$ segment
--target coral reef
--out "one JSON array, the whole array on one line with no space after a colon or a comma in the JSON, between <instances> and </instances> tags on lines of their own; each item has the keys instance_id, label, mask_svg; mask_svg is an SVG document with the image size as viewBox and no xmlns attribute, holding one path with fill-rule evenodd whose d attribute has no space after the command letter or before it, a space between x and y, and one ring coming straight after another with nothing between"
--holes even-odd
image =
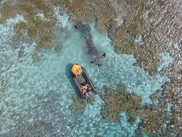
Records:
<instances>
[{"instance_id":1,"label":"coral reef","mask_svg":"<svg viewBox=\"0 0 182 137\"><path fill-rule=\"evenodd\" d=\"M152 18L157 9L154 9L154 11L148 11L154 4L146 4L150 1L141 0L131 1L132 0L122 2L116 1L106 1L102 0L89 1L75 0L72 2L68 0L61 1L55 0L51 1L47 0L42 4L41 0L35 1L36 0L30 1L30 0L25 3L23 0L17 0L13 2L6 1L8 2L3 3L3 6L1 10L2 14L1 22L5 22L6 18L13 17L18 13L23 15L25 19L28 23L27 24L20 22L16 27L18 38L21 38L23 34L23 30L27 29L27 33L30 39L38 43L37 49L40 50L44 48L49 50L53 44L54 46L56 39L54 32L54 27L56 20L53 15L54 15L53 6L58 6L62 8L69 13L70 19L72 21L80 21L78 20L87 21L97 21L97 26L102 33L108 31L110 36L113 40L115 46L118 53L122 53L133 54L138 60L137 65L141 66L152 74L156 74L160 61L158 54L161 51L156 48L158 47L156 41L160 41L156 37L155 33L157 25L152 25L157 23L149 21L156 19L158 16L153 19ZM123 21L123 25L118 27L118 24L122 21ZM162 6L161 0L157 4ZM147 14L147 19L143 14ZM133 8L136 12L132 12Z\"/></svg>"},{"instance_id":2,"label":"coral reef","mask_svg":"<svg viewBox=\"0 0 182 137\"><path fill-rule=\"evenodd\" d=\"M127 17L123 17L125 22L122 26L118 26L117 24L111 24L112 27L110 27L109 31L112 38L116 47L116 52L122 54L120 53L132 54L136 57L138 61L137 65L141 66L142 67L152 74L157 74L157 68L160 62L159 58L158 57L158 50L157 50L155 45L151 45L149 41L149 39L153 39L150 35L148 39L144 36L149 33L150 34L149 30L151 27L149 23L146 20L144 16L145 13L148 8L147 4L144 4L144 1L128 1L127 3L128 3L130 8ZM135 10L137 12L131 12L130 9Z\"/></svg>"},{"instance_id":3,"label":"coral reef","mask_svg":"<svg viewBox=\"0 0 182 137\"><path fill-rule=\"evenodd\" d=\"M144 68L148 70L151 74L156 74L157 72L157 66L158 66L160 62L158 57L158 53L156 51L154 46L148 45L145 44L144 36L147 31L146 28L150 25L146 23L146 22L143 15L146 10L145 7L147 1L140 0L134 1L125 1L121 2L111 1L97 1L97 0L93 2L87 1L76 0L71 3L72 2L68 2L64 4L64 9L69 13L71 22L72 21L76 21L80 20L87 21L92 21L96 20L97 22L97 26L101 32L105 32L108 31L110 36L113 40L117 52L120 53L134 54L138 60L139 64ZM120 23L123 19L123 23L124 22L122 26L118 26L118 20ZM136 13L130 11L134 9L135 9Z\"/></svg>"},{"instance_id":4,"label":"coral reef","mask_svg":"<svg viewBox=\"0 0 182 137\"><path fill-rule=\"evenodd\" d=\"M177 74L172 73L174 74L170 75L172 77L172 81L166 84L164 88L165 88L162 93L164 94L164 98L163 102L167 103L165 104L170 104L171 108L170 107L172 115L171 118L172 120L170 122L170 130L177 134L181 135L182 133L182 109L181 111L182 105L182 99L181 101L182 94L182 90L181 86L182 88L182 83L178 81L178 80L179 77L181 80L182 76L182 75L178 75L178 79L177 77L176 79L175 76Z\"/></svg>"},{"instance_id":5,"label":"coral reef","mask_svg":"<svg viewBox=\"0 0 182 137\"><path fill-rule=\"evenodd\" d=\"M116 13L112 7L110 5L108 1L100 0L91 1L87 0L83 1L84 0L74 0L73 2L65 1L63 5L63 9L67 11L68 12L70 17L70 21L81 21L79 20L86 21L97 21L97 26L101 32L105 32L107 31L107 27L106 27L109 22L113 20L116 15Z\"/></svg>"},{"instance_id":6,"label":"coral reef","mask_svg":"<svg viewBox=\"0 0 182 137\"><path fill-rule=\"evenodd\" d=\"M74 104L70 105L69 108L72 112L80 115L83 114L83 113L85 109L86 104L89 103L89 104L93 104L94 100L95 101L93 97L88 98L87 101L82 98L81 98L75 93L71 95L73 96L72 97L74 101Z\"/></svg>"},{"instance_id":7,"label":"coral reef","mask_svg":"<svg viewBox=\"0 0 182 137\"><path fill-rule=\"evenodd\" d=\"M95 100L93 97L89 97L87 100L87 101L89 104L93 104Z\"/></svg>"},{"instance_id":8,"label":"coral reef","mask_svg":"<svg viewBox=\"0 0 182 137\"><path fill-rule=\"evenodd\" d=\"M47 0L43 3L39 0L27 1L26 3L22 0L17 0L13 2L8 1L3 3L3 6L1 10L2 14L1 22L5 22L6 18L13 17L18 13L23 15L28 24L25 28L25 24L21 23L17 25L17 34L20 39L23 36L22 29L27 29L30 39L38 42L38 50L41 50L43 48L50 49L51 45L55 45L56 39L54 32L54 27L56 20L53 15L53 6L58 6L62 8L69 13L71 21L76 21L80 20L85 21L97 21L97 26L102 33L108 31L110 36L113 40L117 53L123 53L132 54L136 57L138 61L135 65L139 65L148 71L152 74L158 74L157 68L160 63L160 59L158 54L162 51L167 51L162 48L167 42L171 42L168 40L175 39L175 41L179 41L179 37L174 37L177 35L173 35L166 30L168 26L173 23L167 21L175 19L174 12L166 11L165 9L169 8L170 2L165 2L158 0L155 2L151 3L150 0L141 0L131 1L133 0L118 2L120 1L107 1L101 0L89 1L75 0L72 2L68 0L61 1L55 0L51 1ZM172 14L172 16L165 16L162 14ZM40 13L44 15L44 17L38 16ZM178 35L181 31L176 29ZM170 35L165 35L166 31ZM162 37L158 37L160 32ZM178 24L173 26L177 28ZM158 32L161 29L165 31ZM164 23L160 23L162 19ZM132 10L137 11L132 13ZM167 36L166 41L164 36ZM171 8L176 4L174 3ZM164 27L163 29L160 27Z\"/></svg>"},{"instance_id":9,"label":"coral reef","mask_svg":"<svg viewBox=\"0 0 182 137\"><path fill-rule=\"evenodd\" d=\"M63 7L69 13L71 21L83 20L84 21L97 21L97 26L102 33L108 31L110 37L113 41L113 43L116 48L117 53L133 54L136 58L138 62L133 65L139 65L151 74L153 75L158 74L158 68L161 62L160 58L159 53L164 52L171 53L169 54L176 59L171 65L171 69L165 68L159 73L171 77L171 81L164 86L164 90L159 92L163 92L164 98L160 101L172 106L173 113L175 113L174 119L171 123L175 124L171 128L174 133L179 134L182 128L181 125L181 112L180 108L182 108L181 104L181 81L182 77L180 73L181 57L181 27L180 23L182 19L182 16L180 10L182 5L179 0L175 1L170 0L168 1L158 0L154 1L148 0L138 0L134 1L130 0L118 1L114 0L106 1L100 1L96 0L91 2L87 1L76 0L72 2L66 2ZM115 110L115 120L112 121L117 121L117 117L118 112ZM112 119L112 115L109 115L108 119ZM160 99L157 95L155 100ZM108 9L109 13L104 10ZM106 111L104 114L107 115Z\"/></svg>"},{"instance_id":10,"label":"coral reef","mask_svg":"<svg viewBox=\"0 0 182 137\"><path fill-rule=\"evenodd\" d=\"M124 84L120 84L119 86L119 90L117 91L115 91L109 88L105 87L104 86L105 92L105 94L103 98L105 100L106 104L104 108L102 110L102 114L104 118L110 121L115 122L119 122L120 120L120 113L123 112L127 112L131 114L141 107L140 102L141 104L141 98L138 96L134 94L131 94L127 93L126 88ZM136 117L132 117L135 119L136 119ZM131 108L132 106L132 109L128 109Z\"/></svg>"},{"instance_id":11,"label":"coral reef","mask_svg":"<svg viewBox=\"0 0 182 137\"><path fill-rule=\"evenodd\" d=\"M82 99L75 93L76 94L72 94L72 97L74 101L74 105L73 103L70 107L69 105L69 109L73 112L77 114L81 114L80 115L84 112L85 108L85 104L86 105L83 99Z\"/></svg>"},{"instance_id":12,"label":"coral reef","mask_svg":"<svg viewBox=\"0 0 182 137\"><path fill-rule=\"evenodd\" d=\"M15 1L8 1L4 2L2 7L1 10L2 17L0 21L2 22L0 23L5 23L6 20L11 17L15 17L18 14L22 14L26 22L22 22L18 23L15 27L15 31L17 32L17 36L20 40L21 39L25 40L29 42L36 42L38 43L37 48L39 50L46 49L50 49L52 45L55 45L56 41L56 35L55 37L54 27L57 21L54 15L54 10L53 6L59 3L55 0L42 2L41 0L29 0L25 2L26 1L21 0L17 0ZM26 34L27 31L27 36Z\"/></svg>"},{"instance_id":13,"label":"coral reef","mask_svg":"<svg viewBox=\"0 0 182 137\"><path fill-rule=\"evenodd\" d=\"M142 67L152 74L156 74L158 73L157 69L160 63L159 52L166 51L163 47L164 47L166 43L163 36L165 36L166 32L162 32L161 38L158 34L161 29L163 25L163 30L167 30L169 24L168 20L172 20L176 16L172 16L162 17L165 15L161 15L165 12L165 8L169 8L170 2L165 2L158 0L152 3L150 0L141 0L131 1L133 0L125 1L101 1L87 1L76 0L72 2L68 1L64 1L62 5L63 5L63 9L69 13L71 21L80 21L78 20L87 21L97 21L97 26L102 33L108 31L110 36L113 41L116 48L117 53L121 53L132 54L137 58L138 62L135 64ZM170 37L179 40L179 38L174 38L175 35L170 35ZM171 14L169 10L164 14ZM161 23L160 19L164 20L164 23ZM180 32L178 29L178 35Z\"/></svg>"},{"instance_id":14,"label":"coral reef","mask_svg":"<svg viewBox=\"0 0 182 137\"><path fill-rule=\"evenodd\" d=\"M127 112L127 113L129 117L129 122L132 124L136 122L137 115L138 116L139 116L141 120L140 124L139 125L139 130L138 132L143 134L156 135L165 134L169 132L170 130L171 125L170 121L172 121L173 115L169 111L165 111L168 106L161 101L160 100L158 105L154 104L148 104L142 105L141 100L141 98L135 94L131 93L128 93L128 92L124 84L120 84L117 90L112 89L107 87L104 87L105 95L104 93L103 99L106 103L101 112L102 116L107 120L113 122L119 122L121 117L120 113L123 112Z\"/></svg>"},{"instance_id":15,"label":"coral reef","mask_svg":"<svg viewBox=\"0 0 182 137\"><path fill-rule=\"evenodd\" d=\"M153 2L147 1L127 1L128 7L127 12L128 10L128 16L123 16L124 23L121 27L116 24L111 24L109 31L110 35L114 42L116 49L117 53L123 53L132 54L136 57L138 61L137 65L142 67L152 74L157 74L158 72L157 68L161 62L159 55L160 52L169 52L175 58L175 53L180 50L176 50L173 45L172 47L169 43L174 42L172 45L179 41L180 44L180 36L181 30L177 29L177 25L180 29L180 22L182 16L176 13L179 8L178 4L173 1L167 1L163 2L159 0ZM169 30L169 27L174 29ZM134 10L135 12L130 11ZM164 16L169 15L171 16Z\"/></svg>"}]
</instances>

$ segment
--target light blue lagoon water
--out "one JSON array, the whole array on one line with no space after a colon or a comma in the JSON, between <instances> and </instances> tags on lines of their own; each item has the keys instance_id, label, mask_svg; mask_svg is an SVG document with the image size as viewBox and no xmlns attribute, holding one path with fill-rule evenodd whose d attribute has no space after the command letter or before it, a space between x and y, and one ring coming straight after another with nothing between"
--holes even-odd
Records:
<instances>
[{"instance_id":1,"label":"light blue lagoon water","mask_svg":"<svg viewBox=\"0 0 182 137\"><path fill-rule=\"evenodd\" d=\"M102 34L95 28L94 23L90 24L94 43L98 50L107 54L102 67L98 68L95 64L90 64L91 57L87 56L87 49L85 46L84 40L79 32L73 28L73 24L67 21L67 16L63 16L64 24L60 22L59 25L63 25L66 27L67 31L58 35L59 42L62 46L62 50L59 54L53 50L40 52L41 61L37 62L33 61L32 56L36 51L34 42L32 45L22 42L18 42L14 37L15 34L13 29L14 25L23 19L23 17L18 15L13 19L9 19L4 25L0 24L0 78L1 82L0 95L0 136L4 137L21 136L35 136L37 135L49 137L70 136L78 137L85 136L114 136L118 137L125 136L134 136L139 120L133 125L130 125L127 121L127 114L123 113L122 116L121 123L112 123L104 120L100 114L101 109L104 104L103 100L99 96L103 91L102 87L105 85L114 88L121 82L126 84L129 92L133 92L142 97L142 103L151 103L150 96L152 94L162 86L169 78L159 75L155 76L151 76L141 68L133 65L136 60L132 55L117 55L111 43L111 41L106 34ZM99 94L95 95L94 94L95 102L92 104L86 104L86 108L83 115L79 116L71 112L68 108L73 102L72 95L75 91L70 74L70 66L75 63L82 65L88 72L98 90ZM23 57L19 58L18 56L18 52L20 48L24 49Z\"/></svg>"},{"instance_id":2,"label":"light blue lagoon water","mask_svg":"<svg viewBox=\"0 0 182 137\"><path fill-rule=\"evenodd\" d=\"M168 67L169 67L170 63L172 63L175 59L171 57L169 53L168 53L163 52L159 54L162 60L162 62L158 68L158 71L161 71L163 68Z\"/></svg>"}]
</instances>

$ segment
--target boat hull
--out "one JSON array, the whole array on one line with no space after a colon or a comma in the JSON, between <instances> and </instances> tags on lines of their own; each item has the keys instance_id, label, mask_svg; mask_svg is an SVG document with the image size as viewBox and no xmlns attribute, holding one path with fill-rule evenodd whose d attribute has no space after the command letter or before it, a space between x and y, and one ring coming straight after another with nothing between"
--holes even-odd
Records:
<instances>
[{"instance_id":1,"label":"boat hull","mask_svg":"<svg viewBox=\"0 0 182 137\"><path fill-rule=\"evenodd\" d=\"M83 77L85 81L85 85L90 86L91 86L91 90L88 91L91 92L97 93L97 91L94 85L87 72L85 69L85 68L82 67L82 71L83 70L81 74ZM86 94L82 94L82 85L76 77L76 75L72 73L72 77L73 81L79 92L80 96L86 99L87 98Z\"/></svg>"}]
</instances>

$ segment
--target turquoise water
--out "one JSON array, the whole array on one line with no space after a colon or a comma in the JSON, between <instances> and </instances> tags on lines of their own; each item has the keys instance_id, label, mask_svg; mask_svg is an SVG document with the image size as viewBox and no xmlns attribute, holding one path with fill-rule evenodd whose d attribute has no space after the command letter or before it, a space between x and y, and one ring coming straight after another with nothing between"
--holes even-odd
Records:
<instances>
[{"instance_id":1,"label":"turquoise water","mask_svg":"<svg viewBox=\"0 0 182 137\"><path fill-rule=\"evenodd\" d=\"M16 136L35 136L37 135L49 137L56 136L72 136L76 137L87 136L106 136L104 137L114 136L119 137L124 136L129 137L135 135L135 131L140 120L139 117L134 125L130 125L127 121L127 113L121 113L121 123L118 124L109 122L103 119L100 114L101 109L104 104L103 100L99 96L103 91L102 87L105 85L115 88L117 84L121 82L125 83L129 92L133 92L141 96L143 103L151 103L150 96L157 90L169 79L161 75L151 76L141 68L133 65L136 61L133 55L129 55L125 54L121 55L116 54L115 50L111 43L111 41L106 34L102 34L95 28L94 23L90 23L91 29L91 33L93 37L93 41L98 50L106 53L106 57L101 68L99 68L94 64L90 64L91 57L87 56L87 48L83 39L78 31L74 29L73 24L68 22L68 16L64 15L60 20L59 25L64 26L67 31L63 33L58 34L58 38L59 42L62 46L62 50L59 54L53 50L49 51L45 51L38 53L41 58L40 62L33 61L32 56L35 52L35 43L29 44L17 41L14 37L15 34L13 29L14 25L24 18L18 15L13 19L9 19L4 25L0 24L0 40L2 44L0 47L0 61L1 66L0 71L1 84L0 93L0 113L1 117L0 122L0 135L4 137ZM98 94L94 95L95 101L93 104L87 104L83 115L79 116L71 112L68 108L73 102L72 95L75 91L70 75L70 68L73 63L77 63L85 67L98 90ZM20 48L24 49L23 57L19 58L18 56L18 52ZM64 23L60 21L64 19Z\"/></svg>"},{"instance_id":2,"label":"turquoise water","mask_svg":"<svg viewBox=\"0 0 182 137\"><path fill-rule=\"evenodd\" d=\"M175 59L171 57L169 53L161 52L163 53L158 54L161 56L162 62L158 68L158 71L161 71L163 68L168 67L169 67L169 64L173 62Z\"/></svg>"}]
</instances>

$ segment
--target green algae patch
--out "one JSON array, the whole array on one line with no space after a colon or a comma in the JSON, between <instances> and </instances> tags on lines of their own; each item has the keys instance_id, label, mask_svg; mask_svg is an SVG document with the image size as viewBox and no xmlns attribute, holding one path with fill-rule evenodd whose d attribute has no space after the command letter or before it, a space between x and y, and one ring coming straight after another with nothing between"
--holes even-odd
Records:
<instances>
[{"instance_id":1,"label":"green algae patch","mask_svg":"<svg viewBox=\"0 0 182 137\"><path fill-rule=\"evenodd\" d=\"M128 122L129 120L130 124L134 124L136 121L137 117L140 117L141 120L139 126L139 130L138 132L142 134L155 135L159 135L168 133L168 127L166 127L166 123L168 123L168 125L171 118L169 117L171 113L164 110L168 107L161 101L159 101L159 107L155 104L148 104L142 105L141 100L141 99L138 95L131 93L128 92L126 87L124 84L120 84L116 90L112 89L113 88L104 87L105 94L102 97L105 102L105 104L102 109L101 114L106 120L119 123L120 121L122 111L127 113L129 117Z\"/></svg>"}]
</instances>

